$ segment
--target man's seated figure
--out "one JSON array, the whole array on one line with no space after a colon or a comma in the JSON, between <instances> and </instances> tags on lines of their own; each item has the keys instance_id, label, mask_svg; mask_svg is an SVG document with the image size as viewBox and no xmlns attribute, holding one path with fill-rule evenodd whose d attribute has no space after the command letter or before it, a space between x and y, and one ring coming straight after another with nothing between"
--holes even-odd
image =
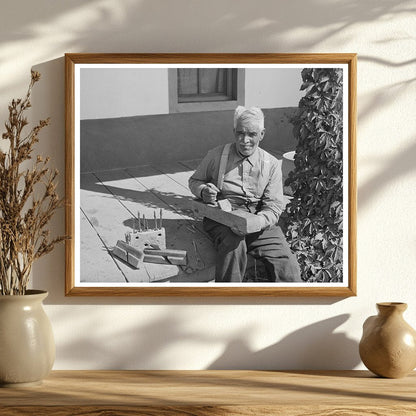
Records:
<instances>
[{"instance_id":1,"label":"man's seated figure","mask_svg":"<svg viewBox=\"0 0 416 416\"><path fill-rule=\"evenodd\" d=\"M246 210L261 217L263 226L261 231L251 234L243 235L238 231L207 218L203 219L203 227L212 239L217 253L215 276L215 282L242 282L247 264L247 253L264 262L267 278L270 282L301 282L299 267L296 258L290 249L278 222L279 217L284 208L281 166L277 159L258 146L265 134L263 112L258 108L254 107L247 109L239 105L234 114L234 142L219 146L209 151L189 180L189 186L193 194L207 203L214 203L220 199L228 199L234 209Z\"/></svg>"}]
</instances>

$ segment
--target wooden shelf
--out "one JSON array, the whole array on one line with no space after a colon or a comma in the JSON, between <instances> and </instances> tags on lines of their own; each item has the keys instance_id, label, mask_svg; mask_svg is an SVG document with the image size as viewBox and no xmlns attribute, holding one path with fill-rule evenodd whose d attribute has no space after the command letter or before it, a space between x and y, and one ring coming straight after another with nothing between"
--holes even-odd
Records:
<instances>
[{"instance_id":1,"label":"wooden shelf","mask_svg":"<svg viewBox=\"0 0 416 416\"><path fill-rule=\"evenodd\" d=\"M259 416L263 415L308 416L342 415L347 416L378 415L395 416L416 415L416 372L403 379L388 379L378 378L366 371L209 371L54 371L37 387L0 389L0 415L20 415L90 415L145 415L149 416L192 415L205 416L210 415L242 415Z\"/></svg>"}]
</instances>

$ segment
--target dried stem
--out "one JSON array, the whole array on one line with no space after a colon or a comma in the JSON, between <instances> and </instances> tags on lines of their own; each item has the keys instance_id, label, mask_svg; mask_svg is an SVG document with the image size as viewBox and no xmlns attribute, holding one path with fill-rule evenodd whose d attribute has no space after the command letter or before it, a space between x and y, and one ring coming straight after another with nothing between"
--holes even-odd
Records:
<instances>
[{"instance_id":1,"label":"dried stem","mask_svg":"<svg viewBox=\"0 0 416 416\"><path fill-rule=\"evenodd\" d=\"M4 152L0 150L0 295L20 295L24 294L28 285L32 265L35 260L53 250L54 246L67 237L61 236L51 239L49 235L49 231L45 229L57 208L63 205L63 199L59 198L56 192L56 185L57 171L52 172L48 166L49 159L38 156L32 167L27 169L22 169L22 164L31 159L34 146L39 140L38 136L40 131L50 123L50 119L42 120L23 137L23 131L28 122L24 114L27 109L31 107L30 98L33 86L40 78L39 72L31 71L31 79L26 96L22 99L12 100L9 106L9 117L5 124L6 131L2 134L2 139L9 142L8 151ZM38 186L43 189L38 197L34 196L35 188L38 195Z\"/></svg>"}]
</instances>

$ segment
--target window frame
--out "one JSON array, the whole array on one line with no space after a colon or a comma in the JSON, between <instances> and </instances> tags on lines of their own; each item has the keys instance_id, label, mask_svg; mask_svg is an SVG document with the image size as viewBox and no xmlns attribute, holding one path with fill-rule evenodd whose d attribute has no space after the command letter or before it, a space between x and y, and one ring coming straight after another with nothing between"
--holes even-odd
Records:
<instances>
[{"instance_id":1,"label":"window frame","mask_svg":"<svg viewBox=\"0 0 416 416\"><path fill-rule=\"evenodd\" d=\"M245 68L234 68L230 67L229 69L237 69L236 93L237 99L225 100L222 98L218 100L212 97L207 97L207 100L201 101L179 102L178 91L178 79L177 68L168 68L169 112L170 113L194 112L209 111L233 110L239 105L244 105L245 101Z\"/></svg>"}]
</instances>

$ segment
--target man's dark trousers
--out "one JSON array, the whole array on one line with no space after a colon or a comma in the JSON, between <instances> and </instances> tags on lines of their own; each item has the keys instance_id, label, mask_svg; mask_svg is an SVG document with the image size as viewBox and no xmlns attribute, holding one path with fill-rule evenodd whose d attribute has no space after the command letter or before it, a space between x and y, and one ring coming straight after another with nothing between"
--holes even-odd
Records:
<instances>
[{"instance_id":1,"label":"man's dark trousers","mask_svg":"<svg viewBox=\"0 0 416 416\"><path fill-rule=\"evenodd\" d=\"M205 217L203 223L204 230L207 232L213 241L217 254L215 277L215 282L242 282L246 270L247 262L247 253L263 262L266 270L267 278L270 282L301 282L300 271L295 255L292 253L281 229L278 225L273 226L261 231L243 236L238 235L232 232L230 228Z\"/></svg>"}]
</instances>

